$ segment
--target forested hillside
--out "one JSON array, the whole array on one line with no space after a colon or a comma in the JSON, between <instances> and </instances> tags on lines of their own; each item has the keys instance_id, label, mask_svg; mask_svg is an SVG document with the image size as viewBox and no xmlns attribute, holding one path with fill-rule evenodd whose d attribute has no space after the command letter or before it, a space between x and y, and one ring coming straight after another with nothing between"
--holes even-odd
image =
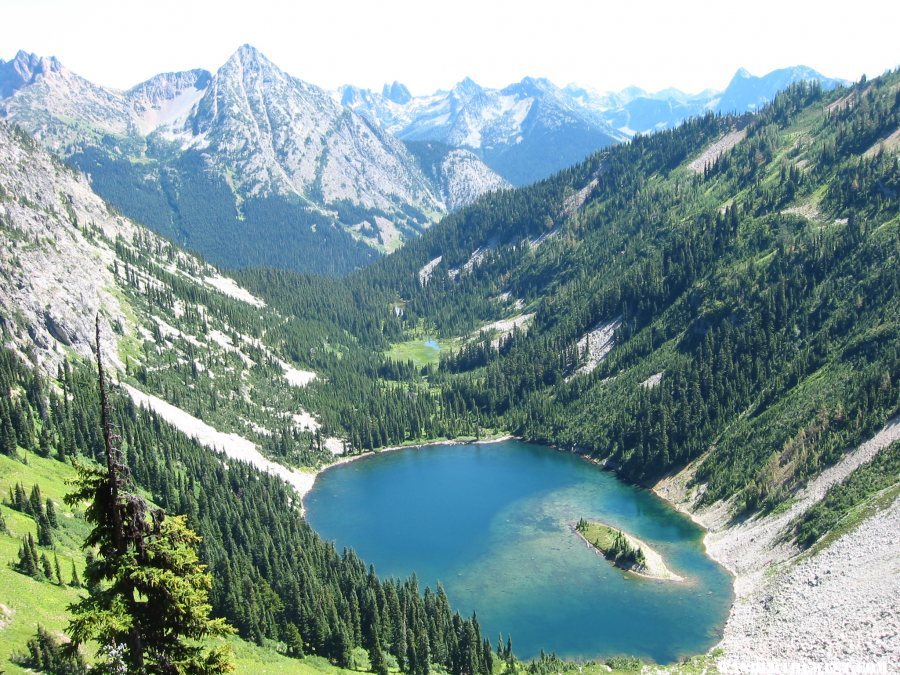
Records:
<instances>
[{"instance_id":1,"label":"forested hillside","mask_svg":"<svg viewBox=\"0 0 900 675\"><path fill-rule=\"evenodd\" d=\"M404 672L426 673L430 663L438 663L451 672L491 672L492 648L482 641L477 621L453 615L442 589L421 591L415 579L381 581L350 551L341 555L316 535L301 516L297 500L288 485L241 462L230 461L192 441L156 417L136 408L126 396L116 395L112 402L113 425L134 480L167 512L184 514L202 536L201 556L215 576L211 599L215 615L227 618L245 639L278 647L297 658L309 653L325 656L342 667L351 667L352 650L358 646L368 650L374 672L386 672L382 653L390 655ZM3 456L23 462L30 453L59 462L104 460L95 375L87 368L63 369L55 380L59 393L41 375L23 365L12 353L0 351L0 389L13 394L0 404L0 426L3 436ZM14 509L32 518L39 531L37 550L43 559L71 536L67 528L62 540L54 533L59 527L50 501L45 512L37 483L28 486L38 501L17 499L12 490L3 510ZM83 573L73 561L62 577L39 566L21 566L18 570L45 584L74 583Z\"/></svg>"},{"instance_id":2,"label":"forested hillside","mask_svg":"<svg viewBox=\"0 0 900 675\"><path fill-rule=\"evenodd\" d=\"M597 154L584 163L529 188L490 196L448 218L420 239L349 279L340 321L371 348L384 349L383 336L396 342L396 313L410 335L440 334L448 345L437 368L413 368L411 363L382 367L381 379L406 379L408 388L429 387L434 410L479 427L506 429L527 438L580 449L603 459L628 479L648 482L703 455L698 479L708 486L705 500L737 496L743 509L771 508L789 496L794 488L882 425L898 404L898 205L900 197L896 135L900 113L897 72L827 94L813 83L794 86L758 115L739 117L708 116ZM307 301L288 298L289 278L257 273L241 277L250 286L300 315L312 313ZM418 436L420 425L406 425L405 438ZM398 437L381 429L383 443Z\"/></svg>"},{"instance_id":3,"label":"forested hillside","mask_svg":"<svg viewBox=\"0 0 900 675\"><path fill-rule=\"evenodd\" d=\"M305 524L296 494L280 479L203 447L133 401L172 405L189 422L278 461L291 479L342 454L425 440L505 432L589 454L629 480L648 485L694 461L703 503L726 501L732 514L777 510L790 502L801 486L896 416L900 399L900 171L897 136L900 119L900 72L827 93L811 83L793 86L757 115L709 116L599 152L580 164L526 189L488 194L372 266L341 281L266 269L244 270L231 278L115 213L90 191L87 181L7 125L0 126L0 261L0 390L0 451L9 494L2 511L0 542L17 580L58 589L57 606L78 593L84 523L76 508L62 517L55 509L70 460L94 461L101 450L96 392L85 328L98 314L104 333L103 352L125 386L113 398L114 423L137 486L168 513L182 513L203 538L201 556L214 575L211 599L215 615L229 619L242 637L289 655L317 654L342 667L426 673L434 664L452 673L490 672L497 665L475 618L459 618L441 590L420 592L415 581L382 580L352 553L339 554ZM791 522L790 535L804 548L822 541L851 508L896 485L896 444ZM557 668L548 656L531 666L536 674ZM426 340L441 348L422 355Z\"/></svg>"}]
</instances>

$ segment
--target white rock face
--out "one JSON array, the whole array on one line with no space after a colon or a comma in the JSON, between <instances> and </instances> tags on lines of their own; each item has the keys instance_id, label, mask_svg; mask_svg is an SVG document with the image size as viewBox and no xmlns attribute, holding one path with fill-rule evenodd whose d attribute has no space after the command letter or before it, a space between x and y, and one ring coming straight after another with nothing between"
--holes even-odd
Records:
<instances>
[{"instance_id":1,"label":"white rock face","mask_svg":"<svg viewBox=\"0 0 900 675\"><path fill-rule=\"evenodd\" d=\"M93 192L85 176L63 165L24 134L0 122L0 323L19 351L54 375L69 349L87 359L92 359L95 336L94 317L99 313L101 324L101 343L105 361L116 369L122 367L117 344L122 336L142 337L137 326L132 324L123 302L121 273L127 264L116 256L115 239L131 243L138 234L151 250L167 245L162 239L114 212ZM265 304L233 281L190 255L178 251L175 262L187 261L198 274L193 283L211 288L258 308ZM179 335L199 347L204 346L192 336L185 336L162 317L151 317L163 336ZM159 286L159 281L133 270L143 286ZM184 276L168 259L158 261L167 272Z\"/></svg>"},{"instance_id":2,"label":"white rock face","mask_svg":"<svg viewBox=\"0 0 900 675\"><path fill-rule=\"evenodd\" d=\"M621 316L608 322L601 322L579 340L577 344L579 354L585 354L585 363L577 370L575 374L587 374L593 371L612 349L615 345L614 336L615 331L621 326Z\"/></svg>"},{"instance_id":3,"label":"white rock face","mask_svg":"<svg viewBox=\"0 0 900 675\"><path fill-rule=\"evenodd\" d=\"M426 263L418 272L418 277L420 285L425 286L431 278L434 270L440 263L442 260L443 256L439 256Z\"/></svg>"},{"instance_id":4,"label":"white rock face","mask_svg":"<svg viewBox=\"0 0 900 675\"><path fill-rule=\"evenodd\" d=\"M440 187L442 196L448 208L452 210L469 204L485 193L511 188L510 183L491 170L472 152L462 149L454 149L447 153L441 162L440 169Z\"/></svg>"},{"instance_id":5,"label":"white rock face","mask_svg":"<svg viewBox=\"0 0 900 675\"><path fill-rule=\"evenodd\" d=\"M704 486L690 486L702 456L680 473L657 484L653 490L689 513L710 531L704 541L711 556L735 574L734 588L736 597L719 646L725 651L716 665L724 673L799 672L893 672L900 656L900 576L897 565L900 558L900 500L895 499L889 506L821 550L804 553L784 535L788 524L824 498L826 491L900 438L900 418L893 418L867 442L847 451L839 462L819 474L794 496L787 509L732 522L730 504L721 502L699 509L696 505Z\"/></svg>"},{"instance_id":6,"label":"white rock face","mask_svg":"<svg viewBox=\"0 0 900 675\"><path fill-rule=\"evenodd\" d=\"M210 82L211 74L204 70L194 70L185 72L161 74L129 90L127 94L133 113L133 120L139 134L146 135L162 127L177 128L185 124L193 108L203 95Z\"/></svg>"},{"instance_id":7,"label":"white rock face","mask_svg":"<svg viewBox=\"0 0 900 675\"><path fill-rule=\"evenodd\" d=\"M116 282L110 269L114 256L110 247L89 241L80 228L99 228L107 238L130 237L135 227L125 219L111 215L106 206L92 191L86 180L19 136L8 125L0 124L0 290L0 312L6 331L12 335L14 344L51 372L63 361L67 348L91 359L95 333L94 316L100 313L103 354L108 363L119 364L113 328L129 330L115 290Z\"/></svg>"}]
</instances>

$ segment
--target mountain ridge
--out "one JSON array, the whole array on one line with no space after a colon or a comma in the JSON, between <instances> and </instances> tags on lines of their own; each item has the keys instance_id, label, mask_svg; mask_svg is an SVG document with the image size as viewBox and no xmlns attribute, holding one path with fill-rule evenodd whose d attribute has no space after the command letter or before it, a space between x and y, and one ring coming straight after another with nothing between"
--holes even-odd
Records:
<instances>
[{"instance_id":1,"label":"mountain ridge","mask_svg":"<svg viewBox=\"0 0 900 675\"><path fill-rule=\"evenodd\" d=\"M695 95L671 88L651 93L637 87L628 87L619 91L599 92L571 83L561 89L545 78L529 77L497 89L483 88L468 76L449 89L422 96L414 96L402 102L390 100L383 94L348 85L339 88L338 93L343 103L370 116L403 140L436 141L478 152L488 164L516 185L534 182L579 161L592 152L635 135L673 127L690 117L712 110L723 114L755 111L773 98L777 92L798 81L819 81L827 90L844 83L840 80L826 77L806 66L781 68L757 78L741 67L723 92L707 89ZM548 118L536 124L529 114L533 110L540 114L542 105L549 106ZM529 141L531 135L543 137L524 150L516 145ZM534 167L524 171L512 167L522 162ZM566 135L553 130L557 127L566 128ZM573 133L576 145L568 149Z\"/></svg>"},{"instance_id":2,"label":"mountain ridge","mask_svg":"<svg viewBox=\"0 0 900 675\"><path fill-rule=\"evenodd\" d=\"M9 95L0 101L0 115L24 127L44 143L89 173L101 194L127 214L186 245L196 247L218 263L240 267L260 258L242 244L247 235L286 246L278 264L321 271L344 273L393 248L430 225L453 204L476 198L483 189L499 189L507 184L472 155L464 164L447 164L448 173L429 180L401 142L339 104L329 92L285 73L251 45L242 45L215 73L199 70L160 74L125 91L103 89L68 71L58 62L20 53L15 64L0 66ZM217 236L203 211L216 212L227 237ZM275 232L287 222L297 245ZM322 260L327 251L333 263Z\"/></svg>"}]
</instances>

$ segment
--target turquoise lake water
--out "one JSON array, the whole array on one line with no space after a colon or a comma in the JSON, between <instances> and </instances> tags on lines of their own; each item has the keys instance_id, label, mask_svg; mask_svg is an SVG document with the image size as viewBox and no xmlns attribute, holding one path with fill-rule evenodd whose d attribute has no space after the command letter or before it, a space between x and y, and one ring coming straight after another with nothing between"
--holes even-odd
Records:
<instances>
[{"instance_id":1,"label":"turquoise lake water","mask_svg":"<svg viewBox=\"0 0 900 675\"><path fill-rule=\"evenodd\" d=\"M406 577L415 571L422 587L441 581L454 608L466 616L476 611L483 631L495 645L498 633L512 636L514 652L521 658L532 658L542 649L567 657L585 659L629 653L664 664L708 650L719 640L732 598L730 575L704 554L701 528L648 491L629 486L577 456L516 440L490 444L442 445L386 453L335 467L321 474L304 501L310 525L340 549L351 547L383 577ZM616 569L586 546L570 529L579 518L599 520L632 533L659 552L671 570L687 579L682 583L643 579Z\"/></svg>"}]
</instances>

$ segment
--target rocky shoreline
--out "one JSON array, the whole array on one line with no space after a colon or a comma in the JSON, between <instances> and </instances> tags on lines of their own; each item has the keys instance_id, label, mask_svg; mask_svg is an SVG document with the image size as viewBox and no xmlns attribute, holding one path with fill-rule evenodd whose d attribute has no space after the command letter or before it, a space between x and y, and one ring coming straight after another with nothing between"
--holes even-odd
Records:
<instances>
[{"instance_id":1,"label":"rocky shoreline","mask_svg":"<svg viewBox=\"0 0 900 675\"><path fill-rule=\"evenodd\" d=\"M846 454L839 463L823 472L798 493L788 510L732 523L729 503L717 503L710 507L698 507L699 489L687 487L702 459L698 459L680 473L655 485L653 491L708 530L704 540L709 555L734 574L735 600L718 647L723 651L716 664L723 673L758 673L781 672L824 673L900 672L900 528L900 498L821 550L801 551L796 545L779 537L789 522L823 498L827 490L900 437L900 418L894 418L870 440Z\"/></svg>"}]
</instances>

